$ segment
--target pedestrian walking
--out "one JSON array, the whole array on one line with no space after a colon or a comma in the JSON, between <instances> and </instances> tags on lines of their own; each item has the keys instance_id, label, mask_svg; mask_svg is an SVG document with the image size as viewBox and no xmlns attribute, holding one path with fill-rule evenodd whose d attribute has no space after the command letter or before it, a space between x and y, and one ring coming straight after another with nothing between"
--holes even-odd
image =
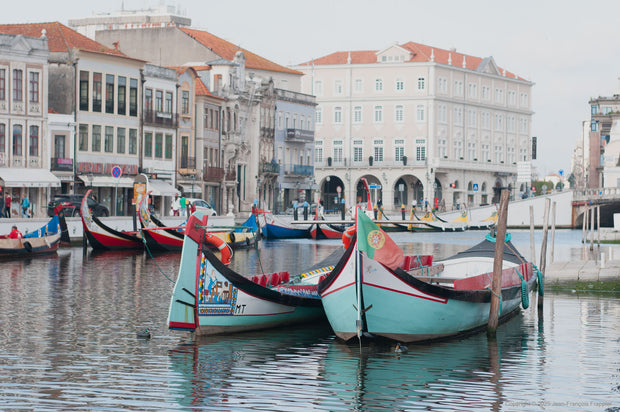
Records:
<instances>
[{"instance_id":1,"label":"pedestrian walking","mask_svg":"<svg viewBox=\"0 0 620 412\"><path fill-rule=\"evenodd\" d=\"M175 198L172 203L172 208L173 216L179 216L180 210L180 205L179 194L177 194L176 193Z\"/></svg>"},{"instance_id":2,"label":"pedestrian walking","mask_svg":"<svg viewBox=\"0 0 620 412\"><path fill-rule=\"evenodd\" d=\"M185 215L186 217L186 212L187 208L186 199L184 195L182 195L179 201L180 203L180 215L184 217Z\"/></svg>"}]
</instances>

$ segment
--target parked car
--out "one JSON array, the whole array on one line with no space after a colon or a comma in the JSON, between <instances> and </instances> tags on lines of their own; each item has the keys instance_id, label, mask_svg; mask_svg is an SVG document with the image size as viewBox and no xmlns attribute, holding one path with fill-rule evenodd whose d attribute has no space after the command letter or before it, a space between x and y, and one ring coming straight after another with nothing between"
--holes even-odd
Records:
<instances>
[{"instance_id":1,"label":"parked car","mask_svg":"<svg viewBox=\"0 0 620 412\"><path fill-rule=\"evenodd\" d=\"M71 194L56 195L48 204L48 216L53 216L55 207L60 204L62 204L66 216L79 216L81 204L85 195ZM91 197L89 197L87 201L88 206L94 216L99 217L106 217L110 215L109 210L106 205L100 203Z\"/></svg>"},{"instance_id":2,"label":"parked car","mask_svg":"<svg viewBox=\"0 0 620 412\"><path fill-rule=\"evenodd\" d=\"M199 210L209 216L217 216L217 213L213 207L209 203L202 199L196 198L186 198L186 201L197 211Z\"/></svg>"}]
</instances>

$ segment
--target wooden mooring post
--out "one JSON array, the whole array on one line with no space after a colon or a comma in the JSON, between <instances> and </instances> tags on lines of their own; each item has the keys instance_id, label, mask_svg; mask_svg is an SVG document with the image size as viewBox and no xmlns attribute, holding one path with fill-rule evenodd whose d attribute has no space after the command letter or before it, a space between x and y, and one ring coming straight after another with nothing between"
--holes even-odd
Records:
<instances>
[{"instance_id":1,"label":"wooden mooring post","mask_svg":"<svg viewBox=\"0 0 620 412\"><path fill-rule=\"evenodd\" d=\"M535 248L535 231L534 214L534 210L533 205L529 205L530 217L530 240L531 258L532 264L535 264L535 257L536 253Z\"/></svg>"},{"instance_id":2,"label":"wooden mooring post","mask_svg":"<svg viewBox=\"0 0 620 412\"><path fill-rule=\"evenodd\" d=\"M554 244L555 236L556 214L556 204L555 200L552 204L551 213L551 237L550 258L550 263L554 263Z\"/></svg>"},{"instance_id":3,"label":"wooden mooring post","mask_svg":"<svg viewBox=\"0 0 620 412\"><path fill-rule=\"evenodd\" d=\"M550 204L551 202L548 197L545 201L545 206L543 222L543 233L541 247L540 265L539 268L542 274L542 278L544 283L544 277L546 265L547 238L548 232L548 225ZM539 294L538 297L538 302L539 316L542 312L543 304L543 295Z\"/></svg>"},{"instance_id":4,"label":"wooden mooring post","mask_svg":"<svg viewBox=\"0 0 620 412\"><path fill-rule=\"evenodd\" d=\"M489 316L487 331L488 335L495 337L497 330L500 306L501 286L501 281L503 265L503 260L504 246L506 234L507 216L510 191L504 189L501 193L500 203L497 220L497 227L493 270L491 302Z\"/></svg>"}]
</instances>

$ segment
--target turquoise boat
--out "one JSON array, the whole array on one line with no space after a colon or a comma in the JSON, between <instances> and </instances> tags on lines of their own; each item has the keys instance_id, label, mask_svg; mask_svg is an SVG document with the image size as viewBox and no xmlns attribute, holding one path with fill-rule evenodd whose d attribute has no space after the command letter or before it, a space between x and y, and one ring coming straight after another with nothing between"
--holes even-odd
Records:
<instances>
[{"instance_id":1,"label":"turquoise boat","mask_svg":"<svg viewBox=\"0 0 620 412\"><path fill-rule=\"evenodd\" d=\"M355 235L346 253L346 263L335 270L318 285L326 315L336 335L346 341L357 336L378 336L401 342L412 342L432 340L470 333L485 327L488 323L492 293L490 289L493 270L495 240L489 236L473 247L432 265L412 265L406 268L390 269L357 249L357 239ZM500 323L517 313L521 306L527 308L531 291L537 283L532 264L524 259L508 239L505 246L502 276Z\"/></svg>"},{"instance_id":2,"label":"turquoise boat","mask_svg":"<svg viewBox=\"0 0 620 412\"><path fill-rule=\"evenodd\" d=\"M168 321L169 328L194 332L198 335L211 335L259 330L326 319L317 289L318 282L335 268L325 261L293 277L287 272L278 272L258 275L240 274L224 265L209 249L209 235L206 231L207 217L196 211L190 218L187 224L178 275L170 302ZM328 259L337 261L338 256L333 255Z\"/></svg>"}]
</instances>

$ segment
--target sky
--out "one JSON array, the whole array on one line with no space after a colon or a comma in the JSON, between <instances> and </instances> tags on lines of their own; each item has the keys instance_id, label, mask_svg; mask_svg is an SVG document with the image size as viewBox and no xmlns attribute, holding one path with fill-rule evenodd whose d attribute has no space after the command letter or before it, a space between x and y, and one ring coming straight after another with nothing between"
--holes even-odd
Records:
<instances>
[{"instance_id":1,"label":"sky","mask_svg":"<svg viewBox=\"0 0 620 412\"><path fill-rule=\"evenodd\" d=\"M173 6L192 20L192 27L205 30L282 65L294 65L338 51L359 50L381 50L395 43L416 42L443 49L456 48L459 52L478 57L493 57L498 65L534 83L531 99L533 108L532 135L538 138L538 158L534 163L539 176L562 171L570 175L571 156L578 140L582 138L582 122L589 120L590 111L588 102L592 97L616 95L620 88L620 0L603 0L589 3L574 1L524 0L511 2L492 0L446 0L442 1L398 0L315 0L311 1L287 0L116 0L105 2L89 0L27 0L3 4L0 24L58 21L67 25L68 19L92 16L99 13L142 9L161 4Z\"/></svg>"}]
</instances>

